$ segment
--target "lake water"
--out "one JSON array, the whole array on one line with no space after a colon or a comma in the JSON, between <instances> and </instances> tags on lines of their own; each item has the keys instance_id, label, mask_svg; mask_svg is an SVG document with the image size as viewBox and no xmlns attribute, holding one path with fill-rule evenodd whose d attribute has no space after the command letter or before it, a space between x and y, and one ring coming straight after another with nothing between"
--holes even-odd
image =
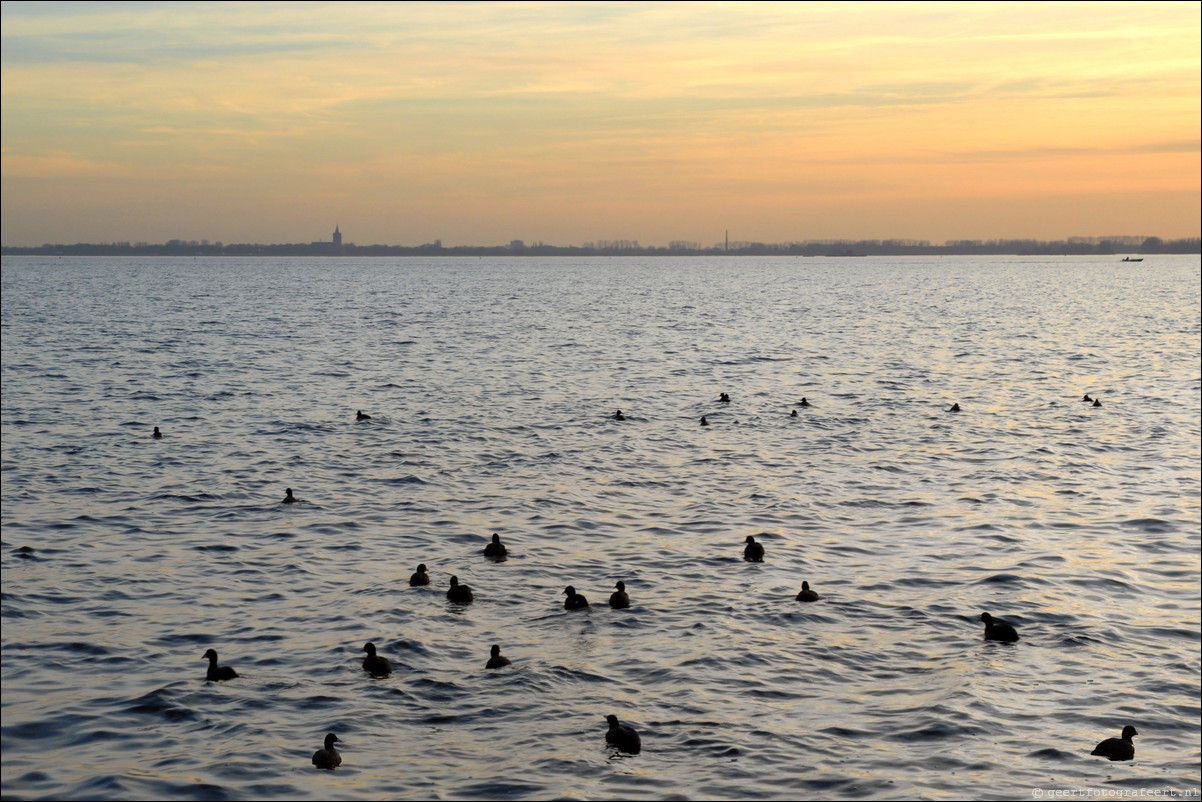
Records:
<instances>
[{"instance_id":1,"label":"lake water","mask_svg":"<svg viewBox=\"0 0 1202 802\"><path fill-rule=\"evenodd\" d=\"M1115 257L566 259L3 259L2 792L5 799L701 799L1031 799L1055 789L1195 794L1200 784L1200 336L1200 258L1153 256L1133 265ZM1134 761L1114 764L1088 752L1129 723L1139 730ZM623 757L605 748L606 714L640 730L643 752ZM342 768L323 773L309 762L328 730L341 738ZM983 640L982 611L1013 622L1022 639L1013 645ZM367 640L396 666L391 678L373 679L360 669ZM205 681L207 648L241 675L228 683ZM452 573L476 592L471 606L450 605L444 594ZM562 591L570 583L592 601L590 610L564 611ZM625 581L633 608L612 611L605 602L616 581ZM495 531L511 550L502 564L480 554ZM514 663L495 673L483 668L495 642ZM763 564L741 560L748 534L766 546ZM811 605L793 600L803 579L824 597ZM407 578L424 561L433 585L410 589ZM287 486L305 503L280 504Z\"/></svg>"}]
</instances>

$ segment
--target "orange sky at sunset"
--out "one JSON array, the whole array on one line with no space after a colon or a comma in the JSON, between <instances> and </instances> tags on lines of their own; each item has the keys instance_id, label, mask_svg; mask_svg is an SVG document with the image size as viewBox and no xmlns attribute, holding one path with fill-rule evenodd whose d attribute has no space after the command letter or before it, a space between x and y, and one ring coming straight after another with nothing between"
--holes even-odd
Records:
<instances>
[{"instance_id":1,"label":"orange sky at sunset","mask_svg":"<svg viewBox=\"0 0 1202 802\"><path fill-rule=\"evenodd\" d=\"M682 239L708 246L723 238L772 242L833 238L981 239L1124 235L1197 237L1200 229L1202 8L1198 3L339 3L4 3L2 14L2 244L203 239L231 242L303 242L327 238L336 222L354 243L496 245L515 239L561 245L620 238L655 246Z\"/></svg>"}]
</instances>

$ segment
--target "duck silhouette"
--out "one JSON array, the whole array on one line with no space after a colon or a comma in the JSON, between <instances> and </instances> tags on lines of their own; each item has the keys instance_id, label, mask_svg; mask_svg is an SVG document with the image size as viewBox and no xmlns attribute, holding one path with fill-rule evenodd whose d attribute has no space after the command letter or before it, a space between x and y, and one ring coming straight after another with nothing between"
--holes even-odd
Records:
<instances>
[{"instance_id":1,"label":"duck silhouette","mask_svg":"<svg viewBox=\"0 0 1202 802\"><path fill-rule=\"evenodd\" d=\"M624 581L618 581L615 586L616 590L610 595L609 602L612 609L625 609L630 607L630 600L626 590Z\"/></svg>"},{"instance_id":2,"label":"duck silhouette","mask_svg":"<svg viewBox=\"0 0 1202 802\"><path fill-rule=\"evenodd\" d=\"M500 646L494 644L491 648L491 656L486 665L486 669L497 669L511 665L511 661L507 658L500 655Z\"/></svg>"},{"instance_id":3,"label":"duck silhouette","mask_svg":"<svg viewBox=\"0 0 1202 802\"><path fill-rule=\"evenodd\" d=\"M393 669L391 663L384 657L377 655L377 651L374 643L369 642L364 645L362 650L368 655L364 660L362 666L364 670L374 677L382 677L390 675Z\"/></svg>"},{"instance_id":4,"label":"duck silhouette","mask_svg":"<svg viewBox=\"0 0 1202 802\"><path fill-rule=\"evenodd\" d=\"M796 595L796 600L802 602L812 602L820 600L821 596L814 591L810 589L808 581L803 581L800 592Z\"/></svg>"},{"instance_id":5,"label":"duck silhouette","mask_svg":"<svg viewBox=\"0 0 1202 802\"><path fill-rule=\"evenodd\" d=\"M455 603L464 604L471 603L474 598L473 594L469 586L465 585L460 585L456 576L450 577L450 586L447 592L447 599Z\"/></svg>"},{"instance_id":6,"label":"duck silhouette","mask_svg":"<svg viewBox=\"0 0 1202 802\"><path fill-rule=\"evenodd\" d=\"M980 620L985 623L984 639L1005 642L1014 642L1019 640L1019 637L1013 626L1003 620L994 618L988 613L981 613Z\"/></svg>"},{"instance_id":7,"label":"duck silhouette","mask_svg":"<svg viewBox=\"0 0 1202 802\"><path fill-rule=\"evenodd\" d=\"M563 592L567 597L564 603L564 608L568 610L574 610L588 608L589 604L586 598L581 594L577 593L573 586L567 586Z\"/></svg>"},{"instance_id":8,"label":"duck silhouette","mask_svg":"<svg viewBox=\"0 0 1202 802\"><path fill-rule=\"evenodd\" d=\"M483 551L484 555L496 559L501 559L506 557L507 553L507 549L501 542L498 534L494 533L491 538L491 542L487 544Z\"/></svg>"},{"instance_id":9,"label":"duck silhouette","mask_svg":"<svg viewBox=\"0 0 1202 802\"><path fill-rule=\"evenodd\" d=\"M745 541L746 545L743 553L744 560L751 562L762 562L765 552L763 545L755 541L754 536L748 535Z\"/></svg>"},{"instance_id":10,"label":"duck silhouette","mask_svg":"<svg viewBox=\"0 0 1202 802\"><path fill-rule=\"evenodd\" d=\"M340 755L334 747L334 743L340 741L334 733L329 733L325 736L324 743L324 747L316 751L312 757L312 762L317 768L322 769L332 770L341 765L342 760Z\"/></svg>"},{"instance_id":11,"label":"duck silhouette","mask_svg":"<svg viewBox=\"0 0 1202 802\"><path fill-rule=\"evenodd\" d=\"M638 754L641 750L641 740L637 731L630 727L621 724L616 716L611 714L606 717L609 728L606 734L606 742L621 751L634 754Z\"/></svg>"},{"instance_id":12,"label":"duck silhouette","mask_svg":"<svg viewBox=\"0 0 1202 802\"><path fill-rule=\"evenodd\" d=\"M1135 727L1128 725L1123 728L1120 738L1109 738L1099 743L1090 754L1096 756L1102 756L1112 761L1125 761L1134 759L1134 747L1132 739L1138 733Z\"/></svg>"},{"instance_id":13,"label":"duck silhouette","mask_svg":"<svg viewBox=\"0 0 1202 802\"><path fill-rule=\"evenodd\" d=\"M238 677L237 673L231 666L218 666L218 656L215 650L210 648L204 653L203 658L209 660L209 665L207 671L207 680L212 681L221 681L233 679Z\"/></svg>"}]
</instances>

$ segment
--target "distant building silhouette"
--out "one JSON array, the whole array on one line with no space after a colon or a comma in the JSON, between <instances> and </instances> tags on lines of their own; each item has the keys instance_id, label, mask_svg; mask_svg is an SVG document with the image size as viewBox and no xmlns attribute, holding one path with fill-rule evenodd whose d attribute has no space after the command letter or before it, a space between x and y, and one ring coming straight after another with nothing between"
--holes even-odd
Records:
<instances>
[{"instance_id":1,"label":"distant building silhouette","mask_svg":"<svg viewBox=\"0 0 1202 802\"><path fill-rule=\"evenodd\" d=\"M356 246L355 242L344 242L338 225L330 239L308 243L227 243L173 239L161 244L121 241L102 243L46 244L39 246L0 246L0 254L46 256L200 256L324 256L329 255L382 256L462 256L511 255L517 252L541 256L644 256L698 254L821 256L928 255L1045 255L1202 254L1202 238L1165 239L1145 236L1076 237L1051 241L1023 240L953 240L937 245L925 240L892 239L884 240L813 240L772 243L731 241L727 230L723 240L703 250L697 242L674 240L669 247L642 247L637 240L602 240L577 246L551 246L539 241L528 243L517 239L503 246L444 246L441 240L418 246L386 245Z\"/></svg>"},{"instance_id":2,"label":"distant building silhouette","mask_svg":"<svg viewBox=\"0 0 1202 802\"><path fill-rule=\"evenodd\" d=\"M330 241L315 241L308 244L308 252L316 254L326 254L341 253L343 248L343 240L338 224L336 226Z\"/></svg>"}]
</instances>

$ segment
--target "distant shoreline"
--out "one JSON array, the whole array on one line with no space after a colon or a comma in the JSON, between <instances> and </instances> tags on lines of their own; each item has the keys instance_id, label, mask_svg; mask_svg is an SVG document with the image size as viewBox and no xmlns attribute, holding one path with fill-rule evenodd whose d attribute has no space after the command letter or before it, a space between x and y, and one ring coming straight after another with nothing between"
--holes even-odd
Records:
<instances>
[{"instance_id":1,"label":"distant shoreline","mask_svg":"<svg viewBox=\"0 0 1202 802\"><path fill-rule=\"evenodd\" d=\"M1202 237L1168 240L1152 237L1123 237L1119 238L1074 238L1058 241L1012 240L959 241L936 245L925 242L902 240L874 240L852 241L828 240L773 244L743 243L708 248L640 247L636 244L608 247L529 245L443 247L440 243L415 246L381 245L359 246L352 244L335 246L331 243L281 244L230 244L174 240L163 244L100 243L50 244L34 247L2 246L0 256L194 256L261 257L298 256L321 257L390 257L407 256L438 257L513 256L533 257L644 256L792 256L815 257L1013 255L1098 255L1109 256L1171 254L1202 254Z\"/></svg>"}]
</instances>

